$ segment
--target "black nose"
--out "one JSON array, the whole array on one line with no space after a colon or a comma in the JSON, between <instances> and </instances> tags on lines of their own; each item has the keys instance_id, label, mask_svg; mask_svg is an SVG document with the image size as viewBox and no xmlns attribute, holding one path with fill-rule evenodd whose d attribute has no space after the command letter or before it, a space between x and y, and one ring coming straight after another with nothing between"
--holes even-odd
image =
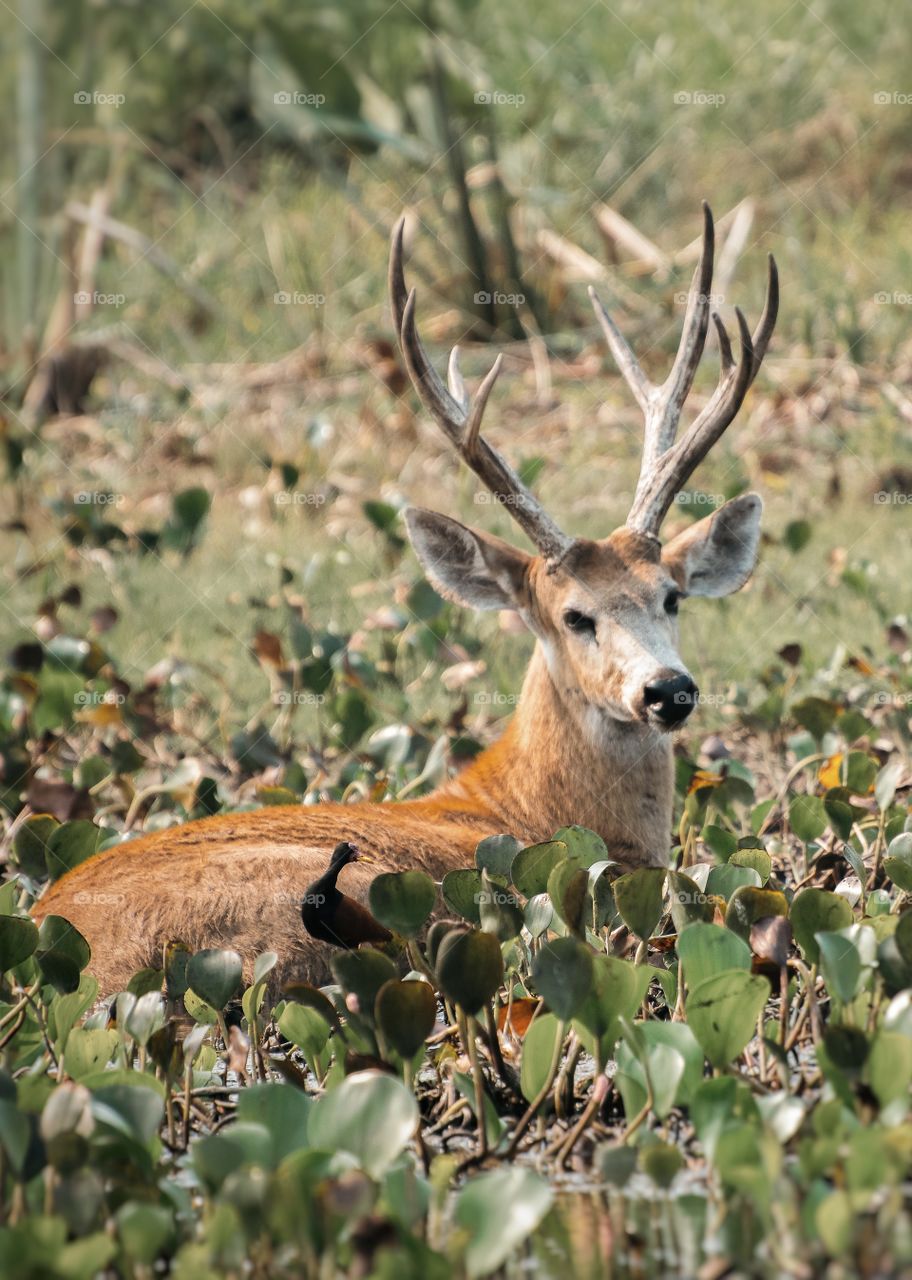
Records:
<instances>
[{"instance_id":1,"label":"black nose","mask_svg":"<svg viewBox=\"0 0 912 1280\"><path fill-rule=\"evenodd\" d=\"M699 691L696 685L689 675L681 674L669 678L655 681L644 688L643 699L648 712L666 726L674 726L684 722L698 701Z\"/></svg>"}]
</instances>

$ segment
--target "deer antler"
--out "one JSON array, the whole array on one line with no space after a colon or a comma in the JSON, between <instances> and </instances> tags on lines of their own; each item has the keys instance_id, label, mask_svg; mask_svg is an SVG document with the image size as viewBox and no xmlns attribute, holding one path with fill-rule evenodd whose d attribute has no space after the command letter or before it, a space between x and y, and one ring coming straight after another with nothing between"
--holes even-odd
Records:
<instances>
[{"instance_id":1,"label":"deer antler","mask_svg":"<svg viewBox=\"0 0 912 1280\"><path fill-rule=\"evenodd\" d=\"M655 537L675 496L737 414L763 360L777 319L779 296L777 267L771 254L764 312L752 336L742 312L735 307L741 346L740 358L736 363L728 334L717 312L711 314L720 340L721 372L715 392L679 441L675 441L680 415L702 355L708 327L714 251L714 229L711 211L704 201L704 229L701 256L693 277L678 353L668 377L661 386L649 383L630 347L592 288L588 292L614 358L645 415L645 433L641 468L634 498L626 523L632 529Z\"/></svg>"},{"instance_id":2,"label":"deer antler","mask_svg":"<svg viewBox=\"0 0 912 1280\"><path fill-rule=\"evenodd\" d=\"M559 563L576 541L562 532L502 456L494 450L479 433L488 398L502 366L502 355L498 356L478 389L473 403L468 394L459 367L458 347L453 348L449 360L447 389L431 364L418 335L416 324L416 290L406 288L403 266L404 216L393 230L389 272L389 287L393 316L408 373L421 402L438 423L458 454L498 500L504 503L546 560L554 564Z\"/></svg>"}]
</instances>

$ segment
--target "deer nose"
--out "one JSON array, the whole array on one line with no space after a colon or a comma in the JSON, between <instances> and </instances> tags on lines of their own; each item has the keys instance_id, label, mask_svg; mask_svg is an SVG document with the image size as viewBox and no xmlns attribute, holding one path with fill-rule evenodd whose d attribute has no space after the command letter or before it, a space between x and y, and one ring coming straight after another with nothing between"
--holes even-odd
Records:
<instances>
[{"instance_id":1,"label":"deer nose","mask_svg":"<svg viewBox=\"0 0 912 1280\"><path fill-rule=\"evenodd\" d=\"M680 674L675 676L655 681L644 688L643 699L648 712L665 726L675 726L682 723L690 714L698 700L699 690L692 678L686 674Z\"/></svg>"}]
</instances>

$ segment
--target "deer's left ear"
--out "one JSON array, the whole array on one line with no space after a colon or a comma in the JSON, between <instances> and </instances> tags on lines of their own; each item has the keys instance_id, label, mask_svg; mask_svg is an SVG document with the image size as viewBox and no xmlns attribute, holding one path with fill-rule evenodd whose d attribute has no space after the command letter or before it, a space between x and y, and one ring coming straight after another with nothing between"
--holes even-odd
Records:
<instances>
[{"instance_id":1,"label":"deer's left ear","mask_svg":"<svg viewBox=\"0 0 912 1280\"><path fill-rule=\"evenodd\" d=\"M732 499L716 511L672 539L663 549L662 560L687 595L715 597L725 596L740 589L753 571L759 545L762 499L754 492Z\"/></svg>"}]
</instances>

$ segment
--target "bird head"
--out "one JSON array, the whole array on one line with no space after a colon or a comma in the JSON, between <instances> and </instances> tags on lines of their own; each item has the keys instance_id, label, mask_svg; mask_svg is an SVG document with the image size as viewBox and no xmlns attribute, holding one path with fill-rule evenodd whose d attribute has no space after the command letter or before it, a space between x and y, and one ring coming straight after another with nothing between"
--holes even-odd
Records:
<instances>
[{"instance_id":1,"label":"bird head","mask_svg":"<svg viewBox=\"0 0 912 1280\"><path fill-rule=\"evenodd\" d=\"M355 861L370 862L374 861L350 842L344 841L336 845L331 858L331 867L339 869Z\"/></svg>"}]
</instances>

